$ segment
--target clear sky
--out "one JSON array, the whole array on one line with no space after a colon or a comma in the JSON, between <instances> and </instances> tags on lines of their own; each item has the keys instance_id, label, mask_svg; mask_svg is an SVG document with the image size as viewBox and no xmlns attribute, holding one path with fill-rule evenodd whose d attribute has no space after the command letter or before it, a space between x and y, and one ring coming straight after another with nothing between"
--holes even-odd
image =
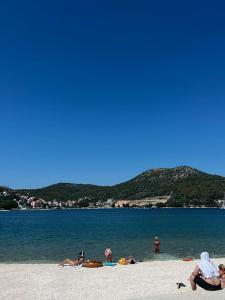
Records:
<instances>
[{"instance_id":1,"label":"clear sky","mask_svg":"<svg viewBox=\"0 0 225 300\"><path fill-rule=\"evenodd\" d=\"M122 182L147 169L158 167L171 167L179 165L189 165L211 173L225 174L225 1L140 1L83 1L22 1L1 1L0 11L0 184L16 188L29 187L39 187L58 182L90 183L107 185Z\"/></svg>"}]
</instances>

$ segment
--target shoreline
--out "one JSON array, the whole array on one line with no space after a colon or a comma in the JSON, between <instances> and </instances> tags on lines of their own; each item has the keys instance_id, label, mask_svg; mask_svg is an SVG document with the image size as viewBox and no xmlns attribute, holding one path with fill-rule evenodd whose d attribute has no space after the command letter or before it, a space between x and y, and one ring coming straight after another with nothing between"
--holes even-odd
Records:
<instances>
[{"instance_id":1,"label":"shoreline","mask_svg":"<svg viewBox=\"0 0 225 300\"><path fill-rule=\"evenodd\" d=\"M33 208L19 209L3 210L5 209L0 210L0 212L4 212L21 211L52 211L79 210L109 210L113 209L120 210L128 210L132 209L132 210L136 209L140 210L150 210L161 209L159 210L166 209L219 209L219 210L224 208L216 207L148 207L127 207L123 208L107 207L83 207L79 208L52 208L54 209L48 208Z\"/></svg>"},{"instance_id":2,"label":"shoreline","mask_svg":"<svg viewBox=\"0 0 225 300\"><path fill-rule=\"evenodd\" d=\"M0 261L0 268L2 264L3 265L58 265L59 261L59 260L54 261L42 260L36 260L38 261L32 260L28 260L26 261ZM168 262L184 262L183 260L184 256L183 258L174 257L174 259L170 257L168 259L164 258L165 259L153 259L151 258L143 260L137 261L137 264L141 264L159 262L163 262L161 263ZM225 265L225 256L216 256L211 255L211 259L214 260L219 260L223 259ZM193 256L189 256L193 258L192 262L197 262L199 259ZM116 259L114 262L117 263ZM104 262L104 261L105 260L101 261ZM119 256L118 259L120 258Z\"/></svg>"},{"instance_id":3,"label":"shoreline","mask_svg":"<svg viewBox=\"0 0 225 300\"><path fill-rule=\"evenodd\" d=\"M148 261L126 266L117 265L114 267L105 267L93 269L89 269L80 267L59 267L55 264L43 264L39 263L35 264L14 264L0 263L0 280L1 284L0 299L14 300L16 299L27 300L50 299L59 300L86 299L90 300L98 299L117 300L140 299L188 299L192 297L201 300L212 296L212 292L208 292L198 288L196 292L192 292L188 279L190 274L193 270L198 260L190 262L185 262L181 260L168 260L166 261ZM225 299L225 290L213 292L217 299ZM216 264L225 263L225 258L218 258L213 259ZM183 282L186 286L185 288L177 289L176 282Z\"/></svg>"}]
</instances>

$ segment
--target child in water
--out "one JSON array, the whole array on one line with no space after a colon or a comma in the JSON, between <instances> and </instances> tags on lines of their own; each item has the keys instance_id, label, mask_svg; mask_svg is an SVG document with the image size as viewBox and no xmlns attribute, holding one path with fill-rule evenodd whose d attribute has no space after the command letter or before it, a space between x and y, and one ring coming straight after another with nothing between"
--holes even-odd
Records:
<instances>
[{"instance_id":1,"label":"child in water","mask_svg":"<svg viewBox=\"0 0 225 300\"><path fill-rule=\"evenodd\" d=\"M160 249L160 242L158 238L159 237L155 237L154 239L153 250L154 248L154 253L159 253Z\"/></svg>"}]
</instances>

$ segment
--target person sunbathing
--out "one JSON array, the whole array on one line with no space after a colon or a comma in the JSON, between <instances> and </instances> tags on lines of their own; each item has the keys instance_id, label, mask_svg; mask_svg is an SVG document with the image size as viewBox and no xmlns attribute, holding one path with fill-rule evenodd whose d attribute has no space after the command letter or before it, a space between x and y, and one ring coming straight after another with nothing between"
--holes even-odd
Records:
<instances>
[{"instance_id":1,"label":"person sunbathing","mask_svg":"<svg viewBox=\"0 0 225 300\"><path fill-rule=\"evenodd\" d=\"M136 263L135 259L131 256L130 256L126 258L125 257L121 257L118 262L119 264L124 265L131 264L135 264Z\"/></svg>"},{"instance_id":2,"label":"person sunbathing","mask_svg":"<svg viewBox=\"0 0 225 300\"><path fill-rule=\"evenodd\" d=\"M66 259L57 266L63 266L61 267L68 266L77 266L82 265L82 264L84 261L84 251L82 251L78 254L78 258L76 260L68 259L68 258Z\"/></svg>"},{"instance_id":3,"label":"person sunbathing","mask_svg":"<svg viewBox=\"0 0 225 300\"><path fill-rule=\"evenodd\" d=\"M191 285L193 291L195 291L197 287L196 285L206 290L213 291L217 290L221 290L223 288L221 284L221 280L219 278L219 273L217 268L210 258L208 253L206 252L202 252L200 256L201 260L200 261L195 268L190 277L190 281Z\"/></svg>"},{"instance_id":4,"label":"person sunbathing","mask_svg":"<svg viewBox=\"0 0 225 300\"><path fill-rule=\"evenodd\" d=\"M136 263L135 259L131 256L130 255L127 259L127 264L135 264Z\"/></svg>"}]
</instances>

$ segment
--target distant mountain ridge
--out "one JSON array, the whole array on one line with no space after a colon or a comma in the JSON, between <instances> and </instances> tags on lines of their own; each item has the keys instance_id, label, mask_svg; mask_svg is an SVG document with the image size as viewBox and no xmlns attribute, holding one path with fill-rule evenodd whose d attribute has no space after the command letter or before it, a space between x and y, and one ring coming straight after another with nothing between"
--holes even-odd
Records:
<instances>
[{"instance_id":1,"label":"distant mountain ridge","mask_svg":"<svg viewBox=\"0 0 225 300\"><path fill-rule=\"evenodd\" d=\"M29 195L42 198L46 200L52 200L54 199L64 201L73 200L77 200L81 198L88 198L90 202L105 201L109 198L135 200L158 196L171 195L168 205L171 206L185 206L196 205L215 206L215 201L223 196L225 189L225 177L209 174L188 166L180 166L173 168L157 168L148 170L133 178L125 182L112 186L100 186L88 184L59 183L38 189L29 189L17 190L18 193L29 193Z\"/></svg>"}]
</instances>

